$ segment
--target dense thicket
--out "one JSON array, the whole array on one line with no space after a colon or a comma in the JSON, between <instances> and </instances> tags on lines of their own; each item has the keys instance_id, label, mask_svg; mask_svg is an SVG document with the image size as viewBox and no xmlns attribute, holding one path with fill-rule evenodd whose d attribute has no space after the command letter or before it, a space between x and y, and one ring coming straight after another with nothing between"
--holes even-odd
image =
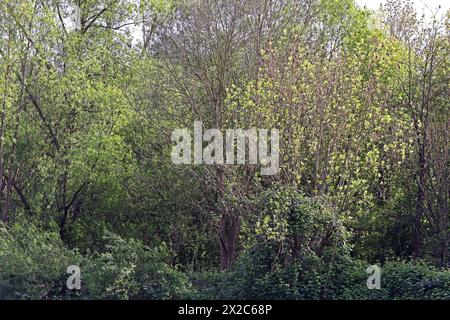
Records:
<instances>
[{"instance_id":1,"label":"dense thicket","mask_svg":"<svg viewBox=\"0 0 450 320\"><path fill-rule=\"evenodd\" d=\"M1 0L0 7L0 298L32 299L175 299L179 298L274 299L450 299L449 146L449 12L420 18L410 3L390 0L376 13L357 7L352 0ZM173 165L171 133L176 128L190 128L200 119L206 128L276 128L280 130L280 173L262 177L259 165ZM366 289L366 267L377 264L383 267L381 291ZM81 267L82 289L66 289L66 268L72 264Z\"/></svg>"}]
</instances>

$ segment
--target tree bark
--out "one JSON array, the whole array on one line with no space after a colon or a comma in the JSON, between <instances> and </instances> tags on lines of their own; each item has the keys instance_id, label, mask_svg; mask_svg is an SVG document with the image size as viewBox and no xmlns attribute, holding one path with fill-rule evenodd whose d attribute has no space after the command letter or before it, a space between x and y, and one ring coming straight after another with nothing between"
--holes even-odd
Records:
<instances>
[{"instance_id":1,"label":"tree bark","mask_svg":"<svg viewBox=\"0 0 450 320\"><path fill-rule=\"evenodd\" d=\"M240 217L237 215L228 212L223 214L220 224L219 238L220 240L220 266L223 271L230 268L234 260L236 251L236 244L237 240L240 230Z\"/></svg>"}]
</instances>

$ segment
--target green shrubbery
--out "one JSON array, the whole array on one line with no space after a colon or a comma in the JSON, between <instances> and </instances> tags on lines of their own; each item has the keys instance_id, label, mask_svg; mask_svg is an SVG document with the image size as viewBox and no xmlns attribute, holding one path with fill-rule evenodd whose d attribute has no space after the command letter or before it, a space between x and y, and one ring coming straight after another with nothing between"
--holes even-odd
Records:
<instances>
[{"instance_id":1,"label":"green shrubbery","mask_svg":"<svg viewBox=\"0 0 450 320\"><path fill-rule=\"evenodd\" d=\"M450 271L437 269L421 262L415 263L403 261L394 261L385 263L382 267L381 284L381 290L369 290L366 286L368 262L338 259L331 261L311 256L302 258L285 265L268 261L266 253L270 247L262 249L239 258L233 269L227 272L213 272L193 275L192 281L196 290L191 292L188 298L199 299L293 299L308 300L315 299L386 300L403 300L450 299Z\"/></svg>"},{"instance_id":2,"label":"green shrubbery","mask_svg":"<svg viewBox=\"0 0 450 320\"><path fill-rule=\"evenodd\" d=\"M16 224L9 228L0 223L0 299L47 299L65 296L64 289L66 287L65 282L68 276L65 272L68 266L73 265L79 265L81 261L81 256L75 251L67 249L63 244L57 232L43 232L31 224Z\"/></svg>"},{"instance_id":3,"label":"green shrubbery","mask_svg":"<svg viewBox=\"0 0 450 320\"><path fill-rule=\"evenodd\" d=\"M0 299L66 299L70 298L81 299L163 299L176 298L186 290L188 283L185 276L167 263L168 251L164 246L150 249L140 242L133 240L125 240L114 234L106 232L104 238L104 243L98 248L99 252L88 252L83 255L76 251L68 249L61 241L58 233L45 232L30 224L15 224L10 229L0 224ZM65 272L70 265L81 266L82 289L78 291L70 291L66 289L66 281L69 275Z\"/></svg>"},{"instance_id":4,"label":"green shrubbery","mask_svg":"<svg viewBox=\"0 0 450 320\"><path fill-rule=\"evenodd\" d=\"M449 299L450 237L450 177L448 81L450 77L450 12L437 11L425 20L409 0L387 0L377 13L361 7L353 0L163 0L134 1L0 0L0 51L0 299L364 299ZM366 289L366 268L376 263L382 267L381 290ZM67 290L68 266L80 266L82 285L80 290ZM193 165L175 165L176 152L185 159L195 160ZM277 168L276 174L265 175L261 168ZM194 122L201 121L202 128L191 130ZM76 16L81 25L66 24ZM182 131L182 142L175 140Z\"/></svg>"},{"instance_id":5,"label":"green shrubbery","mask_svg":"<svg viewBox=\"0 0 450 320\"><path fill-rule=\"evenodd\" d=\"M135 240L126 240L106 231L98 252L81 253L67 248L61 241L58 233L45 232L30 224L20 224L8 228L0 225L0 299L219 299L450 299L450 271L437 269L423 262L389 261L382 265L381 290L369 290L366 286L366 269L370 264L360 260L354 260L348 255L334 254L330 247L319 255L310 250L305 250L296 256L286 255L285 241L265 240L245 251L230 270L225 272L211 271L185 274L168 264L169 253L165 246L150 248ZM67 270L68 265L80 265L82 278L82 290L66 290Z\"/></svg>"},{"instance_id":6,"label":"green shrubbery","mask_svg":"<svg viewBox=\"0 0 450 320\"><path fill-rule=\"evenodd\" d=\"M85 274L83 278L85 285L81 293L82 297L93 299L169 299L180 297L188 287L188 281L184 275L168 264L167 260L169 256L166 246L148 248L141 243L132 239L127 241L114 234L106 233L107 243L103 252L90 254L82 265L82 269Z\"/></svg>"},{"instance_id":7,"label":"green shrubbery","mask_svg":"<svg viewBox=\"0 0 450 320\"><path fill-rule=\"evenodd\" d=\"M341 219L332 212L325 199L308 197L298 191L283 188L264 192L256 201L258 212L254 225L248 225L249 235L247 241L250 245L240 256L231 270L222 273L210 272L192 275L192 282L195 289L190 292L189 298L204 299L425 299L450 299L450 270L440 270L424 262L388 261L382 265L381 290L369 290L366 285L368 275L365 270L375 262L368 262L352 258L352 249L347 243L349 236Z\"/></svg>"},{"instance_id":8,"label":"green shrubbery","mask_svg":"<svg viewBox=\"0 0 450 320\"><path fill-rule=\"evenodd\" d=\"M366 268L373 263L354 259L351 254L352 248L346 244L349 234L340 218L334 214L324 198L311 198L293 189L283 188L265 191L252 202L258 213L244 227L242 251L231 269L225 272L198 272L184 273L169 264L173 257L163 243L150 248L137 240L124 238L105 230L98 238L95 251L89 250L83 253L69 248L62 242L58 232L44 231L31 223L21 222L8 227L0 224L0 299L252 299L450 299L450 271L438 269L424 262L386 261L382 268L382 290L369 290L366 286L367 275ZM67 268L72 264L81 268L82 289L71 291L66 288Z\"/></svg>"}]
</instances>

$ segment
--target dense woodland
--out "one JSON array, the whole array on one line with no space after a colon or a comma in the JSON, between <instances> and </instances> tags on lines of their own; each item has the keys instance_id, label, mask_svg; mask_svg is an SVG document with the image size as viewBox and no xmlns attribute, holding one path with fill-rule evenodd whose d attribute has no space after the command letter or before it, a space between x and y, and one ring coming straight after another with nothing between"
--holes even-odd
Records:
<instances>
[{"instance_id":1,"label":"dense woodland","mask_svg":"<svg viewBox=\"0 0 450 320\"><path fill-rule=\"evenodd\" d=\"M0 299L450 299L449 148L449 61L450 12L440 12L424 17L407 2L388 0L379 11L369 11L346 0L0 0ZM171 160L173 129L190 127L199 119L209 128L276 128L280 130L280 170L277 175L261 176L259 165L174 165ZM376 264L382 268L381 290L368 290L366 267ZM67 266L80 266L82 282L81 290L66 288Z\"/></svg>"}]
</instances>

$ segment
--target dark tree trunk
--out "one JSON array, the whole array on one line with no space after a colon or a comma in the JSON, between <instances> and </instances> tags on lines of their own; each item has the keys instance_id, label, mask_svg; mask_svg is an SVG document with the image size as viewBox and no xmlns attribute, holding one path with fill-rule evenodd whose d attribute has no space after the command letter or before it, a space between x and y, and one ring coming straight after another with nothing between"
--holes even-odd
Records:
<instances>
[{"instance_id":1,"label":"dark tree trunk","mask_svg":"<svg viewBox=\"0 0 450 320\"><path fill-rule=\"evenodd\" d=\"M238 215L231 214L226 212L222 217L220 225L219 235L220 243L220 266L222 270L228 269L233 263L236 251L236 244L237 240L240 230L240 219Z\"/></svg>"},{"instance_id":2,"label":"dark tree trunk","mask_svg":"<svg viewBox=\"0 0 450 320\"><path fill-rule=\"evenodd\" d=\"M415 216L414 227L413 250L413 255L417 258L420 254L423 235L423 231L422 220L424 214L425 188L425 177L426 163L424 146L422 143L419 147L418 162L418 171L417 190L416 203Z\"/></svg>"}]
</instances>

